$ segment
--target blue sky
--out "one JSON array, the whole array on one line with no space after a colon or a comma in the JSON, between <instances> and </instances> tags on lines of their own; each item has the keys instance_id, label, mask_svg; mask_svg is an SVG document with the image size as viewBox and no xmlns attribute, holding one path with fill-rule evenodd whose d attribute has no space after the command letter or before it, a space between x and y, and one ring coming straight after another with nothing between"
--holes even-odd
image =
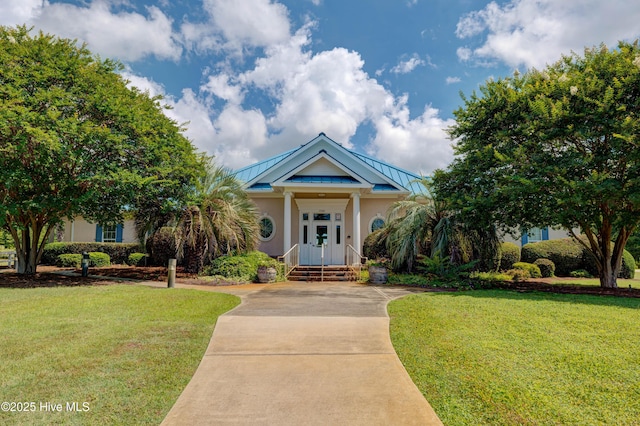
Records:
<instances>
[{"instance_id":1,"label":"blue sky","mask_svg":"<svg viewBox=\"0 0 640 426\"><path fill-rule=\"evenodd\" d=\"M299 146L322 132L343 145L417 173L430 174L435 168L445 168L453 158L452 143L444 130L453 123L453 111L461 105L460 91L469 94L489 78L497 78L533 67L541 68L568 53L603 43L613 48L619 40L633 41L640 36L640 2L622 0L532 0L489 1L477 0L176 0L3 0L0 4L0 25L26 24L49 33L82 41L95 53L120 60L126 67L125 75L137 88L165 96L165 102L173 108L166 113L179 123L188 122L186 134L199 149L215 155L218 163L235 169Z\"/></svg>"}]
</instances>

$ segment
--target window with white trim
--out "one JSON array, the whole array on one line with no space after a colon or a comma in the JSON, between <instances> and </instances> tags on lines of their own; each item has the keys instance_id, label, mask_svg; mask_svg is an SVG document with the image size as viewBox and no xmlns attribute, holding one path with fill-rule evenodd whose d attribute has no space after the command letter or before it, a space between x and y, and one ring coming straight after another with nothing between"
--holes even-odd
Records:
<instances>
[{"instance_id":1,"label":"window with white trim","mask_svg":"<svg viewBox=\"0 0 640 426\"><path fill-rule=\"evenodd\" d=\"M112 242L117 242L117 226L115 225L104 225L102 228L102 242L107 242L105 243Z\"/></svg>"},{"instance_id":2,"label":"window with white trim","mask_svg":"<svg viewBox=\"0 0 640 426\"><path fill-rule=\"evenodd\" d=\"M270 216L266 215L261 218L259 223L260 227L260 239L263 241L269 241L274 237L275 233L275 222Z\"/></svg>"},{"instance_id":3,"label":"window with white trim","mask_svg":"<svg viewBox=\"0 0 640 426\"><path fill-rule=\"evenodd\" d=\"M370 225L369 226L370 232L373 232L384 227L385 225L385 221L383 217L382 219L382 216L378 214L370 221Z\"/></svg>"}]
</instances>

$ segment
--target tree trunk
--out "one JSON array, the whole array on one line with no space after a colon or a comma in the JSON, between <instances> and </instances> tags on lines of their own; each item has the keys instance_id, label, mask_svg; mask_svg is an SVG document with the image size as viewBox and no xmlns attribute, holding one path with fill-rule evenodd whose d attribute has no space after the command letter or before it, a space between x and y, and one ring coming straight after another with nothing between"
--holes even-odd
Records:
<instances>
[{"instance_id":1,"label":"tree trunk","mask_svg":"<svg viewBox=\"0 0 640 426\"><path fill-rule=\"evenodd\" d=\"M37 271L37 266L40 260L47 239L52 229L41 221L34 220L27 224L24 229L19 232L13 228L8 228L11 234L15 244L17 261L17 274L34 275Z\"/></svg>"}]
</instances>

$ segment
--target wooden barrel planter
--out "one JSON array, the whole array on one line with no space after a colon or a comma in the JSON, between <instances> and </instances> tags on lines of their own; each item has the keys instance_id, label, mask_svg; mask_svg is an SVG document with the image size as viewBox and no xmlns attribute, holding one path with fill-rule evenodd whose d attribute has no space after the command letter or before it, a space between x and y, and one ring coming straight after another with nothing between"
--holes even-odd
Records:
<instances>
[{"instance_id":1,"label":"wooden barrel planter","mask_svg":"<svg viewBox=\"0 0 640 426\"><path fill-rule=\"evenodd\" d=\"M276 269L273 267L259 266L257 271L258 279L258 283L271 283L276 281L277 273Z\"/></svg>"},{"instance_id":2,"label":"wooden barrel planter","mask_svg":"<svg viewBox=\"0 0 640 426\"><path fill-rule=\"evenodd\" d=\"M368 266L369 278L369 282L373 284L384 284L387 282L388 274L386 267L382 266Z\"/></svg>"}]
</instances>

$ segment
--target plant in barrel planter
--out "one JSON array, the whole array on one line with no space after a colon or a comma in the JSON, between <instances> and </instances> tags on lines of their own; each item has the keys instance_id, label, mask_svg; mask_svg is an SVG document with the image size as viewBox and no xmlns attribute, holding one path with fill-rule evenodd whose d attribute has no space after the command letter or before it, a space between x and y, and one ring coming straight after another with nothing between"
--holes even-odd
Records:
<instances>
[{"instance_id":1,"label":"plant in barrel planter","mask_svg":"<svg viewBox=\"0 0 640 426\"><path fill-rule=\"evenodd\" d=\"M276 281L277 277L277 271L275 267L271 264L266 263L262 263L258 265L257 274L259 284L260 283L272 283Z\"/></svg>"},{"instance_id":2,"label":"plant in barrel planter","mask_svg":"<svg viewBox=\"0 0 640 426\"><path fill-rule=\"evenodd\" d=\"M386 284L388 277L388 271L386 265L386 258L381 260L371 261L367 262L368 269L369 275L369 282L372 284Z\"/></svg>"}]
</instances>

